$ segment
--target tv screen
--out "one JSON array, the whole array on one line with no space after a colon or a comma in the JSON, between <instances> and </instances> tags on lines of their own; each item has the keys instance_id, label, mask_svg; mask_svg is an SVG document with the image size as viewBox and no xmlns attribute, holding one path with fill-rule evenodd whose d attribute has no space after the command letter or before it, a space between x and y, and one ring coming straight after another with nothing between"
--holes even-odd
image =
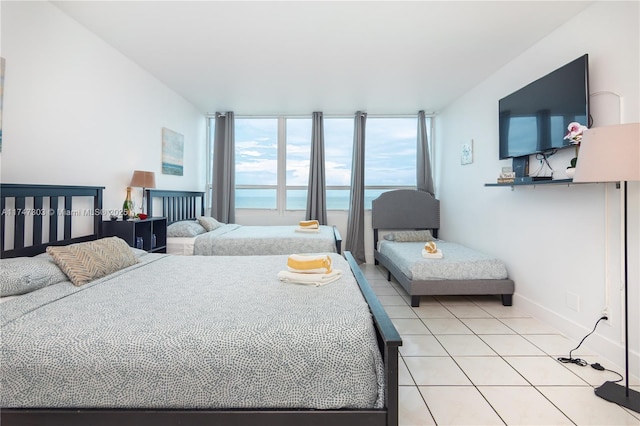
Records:
<instances>
[{"instance_id":1,"label":"tv screen","mask_svg":"<svg viewBox=\"0 0 640 426\"><path fill-rule=\"evenodd\" d=\"M567 64L511 94L499 100L499 159L524 156L551 151L571 145L570 141L564 139L569 123L577 122L588 127L589 107L588 68L588 54L581 57Z\"/></svg>"}]
</instances>

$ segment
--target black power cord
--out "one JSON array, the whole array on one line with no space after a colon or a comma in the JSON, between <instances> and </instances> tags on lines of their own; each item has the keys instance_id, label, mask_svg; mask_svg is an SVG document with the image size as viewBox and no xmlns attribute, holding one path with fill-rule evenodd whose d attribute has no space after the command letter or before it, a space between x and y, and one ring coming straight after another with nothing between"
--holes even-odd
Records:
<instances>
[{"instance_id":1,"label":"black power cord","mask_svg":"<svg viewBox=\"0 0 640 426\"><path fill-rule=\"evenodd\" d=\"M602 316L595 324L593 330L584 337L580 342L576 348L572 349L569 353L569 358L561 357L557 358L559 362L566 363L571 363L583 366L589 365L586 361L579 358L572 358L572 352L578 349L582 344L587 337L594 333L600 321L609 319L607 316Z\"/></svg>"},{"instance_id":2,"label":"black power cord","mask_svg":"<svg viewBox=\"0 0 640 426\"><path fill-rule=\"evenodd\" d=\"M576 348L572 349L569 353L569 357L557 357L558 361L565 363L572 363L580 366L584 366L588 365L588 362L582 359L572 357L572 352L578 349L582 344L587 337L594 333L600 321L604 320L608 320L608 316L602 316L595 324L593 330L582 339ZM592 363L591 367L599 371L606 371L611 372L621 377L614 382L619 382L623 380L623 376L619 373L615 371L607 369L598 363Z\"/></svg>"}]
</instances>

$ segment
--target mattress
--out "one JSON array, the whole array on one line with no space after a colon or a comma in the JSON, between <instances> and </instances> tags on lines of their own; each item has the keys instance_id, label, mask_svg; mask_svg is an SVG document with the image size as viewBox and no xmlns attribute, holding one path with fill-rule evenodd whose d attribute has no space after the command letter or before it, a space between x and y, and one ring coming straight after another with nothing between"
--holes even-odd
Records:
<instances>
[{"instance_id":1,"label":"mattress","mask_svg":"<svg viewBox=\"0 0 640 426\"><path fill-rule=\"evenodd\" d=\"M345 260L338 255L332 255L334 268L344 270L343 277L338 281L319 287L282 283L275 275L285 268L287 256L234 257L173 256L161 254L148 254L140 258L140 263L80 287L62 282L4 302L0 311L1 331L0 394L3 407L152 408L310 408L314 409L379 408L384 406L384 372L370 311Z\"/></svg>"},{"instance_id":2,"label":"mattress","mask_svg":"<svg viewBox=\"0 0 640 426\"><path fill-rule=\"evenodd\" d=\"M435 242L444 256L440 259L427 259L421 256L425 242L396 242L383 240L378 243L378 251L388 257L402 272L408 278L412 280L463 280L486 279L507 279L507 269L503 262L490 256L459 244L439 240Z\"/></svg>"},{"instance_id":3,"label":"mattress","mask_svg":"<svg viewBox=\"0 0 640 426\"><path fill-rule=\"evenodd\" d=\"M228 224L196 237L194 248L194 255L225 255L229 256L244 255L248 256L255 255L269 255L303 253L335 253L337 249L333 226L320 226L317 232L298 232L298 226L252 226L232 224Z\"/></svg>"}]
</instances>

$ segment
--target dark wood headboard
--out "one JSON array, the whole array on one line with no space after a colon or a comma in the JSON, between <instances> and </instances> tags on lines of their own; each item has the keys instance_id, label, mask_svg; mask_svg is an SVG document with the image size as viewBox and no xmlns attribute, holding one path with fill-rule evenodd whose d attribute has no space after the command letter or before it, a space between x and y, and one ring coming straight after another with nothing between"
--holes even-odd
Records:
<instances>
[{"instance_id":1,"label":"dark wood headboard","mask_svg":"<svg viewBox=\"0 0 640 426\"><path fill-rule=\"evenodd\" d=\"M146 209L147 213L150 217L157 216L167 217L168 224L184 220L190 220L194 219L198 216L204 216L204 192L192 191L166 190L146 189ZM158 212L153 210L154 199L161 199L162 205L162 211Z\"/></svg>"},{"instance_id":2,"label":"dark wood headboard","mask_svg":"<svg viewBox=\"0 0 640 426\"><path fill-rule=\"evenodd\" d=\"M102 208L104 187L86 186L35 185L31 184L0 184L0 206L2 213L0 220L0 258L7 258L25 256L33 256L44 252L49 245L62 245L93 240L101 237ZM72 237L73 218L80 215L92 217L93 228L85 235ZM82 212L72 211L72 202L75 197L92 197L92 207ZM8 234L14 237L12 247L5 247L6 243L5 238ZM64 216L62 220L62 237L59 236L59 216ZM42 232L48 225L48 236ZM60 198L64 199L60 205ZM27 237L32 234L32 238Z\"/></svg>"},{"instance_id":3,"label":"dark wood headboard","mask_svg":"<svg viewBox=\"0 0 640 426\"><path fill-rule=\"evenodd\" d=\"M430 229L436 237L437 232L440 227L440 202L427 192L415 190L402 189L385 192L372 201L372 227L374 231L374 248L378 240L378 230L399 230Z\"/></svg>"}]
</instances>

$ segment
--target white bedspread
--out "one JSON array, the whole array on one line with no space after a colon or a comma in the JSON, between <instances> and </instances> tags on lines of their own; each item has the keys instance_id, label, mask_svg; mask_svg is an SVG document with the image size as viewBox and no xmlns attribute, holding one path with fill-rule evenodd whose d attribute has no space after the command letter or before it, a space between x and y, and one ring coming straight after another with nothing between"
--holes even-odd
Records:
<instances>
[{"instance_id":1,"label":"white bedspread","mask_svg":"<svg viewBox=\"0 0 640 426\"><path fill-rule=\"evenodd\" d=\"M426 259L421 255L425 242L395 242L383 240L379 242L379 251L390 259L409 279L418 280L462 280L485 279L507 279L507 270L503 262L490 256L459 244L439 240L436 242L443 255L442 259Z\"/></svg>"},{"instance_id":2,"label":"white bedspread","mask_svg":"<svg viewBox=\"0 0 640 426\"><path fill-rule=\"evenodd\" d=\"M320 226L319 232L308 233L302 232L296 232L297 226L252 226L232 224L228 224L196 237L194 249L194 255L224 255L229 256L244 255L248 256L255 255L269 255L303 253L323 253L336 252L336 242L333 227L329 226Z\"/></svg>"},{"instance_id":3,"label":"white bedspread","mask_svg":"<svg viewBox=\"0 0 640 426\"><path fill-rule=\"evenodd\" d=\"M62 282L4 302L0 311L1 328L0 399L3 407L184 408L380 408L384 402L384 371L370 312L346 261L338 255L332 255L332 264L346 272L340 280L319 288L279 282L277 272L286 268L287 256L227 257L177 256L150 254L140 258L142 263L80 287Z\"/></svg>"}]
</instances>

